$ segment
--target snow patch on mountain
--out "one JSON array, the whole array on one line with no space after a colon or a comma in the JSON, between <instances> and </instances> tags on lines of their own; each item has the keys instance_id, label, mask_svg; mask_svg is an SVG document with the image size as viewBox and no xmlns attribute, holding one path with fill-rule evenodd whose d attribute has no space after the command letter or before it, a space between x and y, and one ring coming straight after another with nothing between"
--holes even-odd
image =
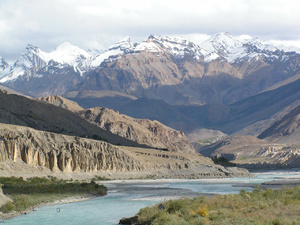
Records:
<instances>
[{"instance_id":1,"label":"snow patch on mountain","mask_svg":"<svg viewBox=\"0 0 300 225\"><path fill-rule=\"evenodd\" d=\"M130 52L133 46L130 40L130 37L125 37L125 38L117 42L116 43L109 47L108 51L105 51L100 54L96 54L98 55L92 57L90 66L93 67L97 67L101 65L101 63L110 58L116 58L118 55L123 54Z\"/></svg>"},{"instance_id":2,"label":"snow patch on mountain","mask_svg":"<svg viewBox=\"0 0 300 225\"><path fill-rule=\"evenodd\" d=\"M127 49L133 48L131 47L133 46L130 40L130 37L126 36L128 37L126 37L123 39L117 42L113 45L109 47L109 51L118 49L122 51L125 51Z\"/></svg>"},{"instance_id":3,"label":"snow patch on mountain","mask_svg":"<svg viewBox=\"0 0 300 225\"><path fill-rule=\"evenodd\" d=\"M123 51L117 48L116 49L112 49L96 56L92 58L91 65L92 67L96 67L100 66L102 62L109 58L113 56L116 56L120 54L123 54Z\"/></svg>"}]
</instances>

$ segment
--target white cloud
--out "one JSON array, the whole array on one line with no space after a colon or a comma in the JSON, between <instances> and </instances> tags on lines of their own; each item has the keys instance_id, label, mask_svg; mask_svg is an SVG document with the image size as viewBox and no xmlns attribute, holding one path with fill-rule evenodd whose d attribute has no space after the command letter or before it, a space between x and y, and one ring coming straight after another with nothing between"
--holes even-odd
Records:
<instances>
[{"instance_id":1,"label":"white cloud","mask_svg":"<svg viewBox=\"0 0 300 225\"><path fill-rule=\"evenodd\" d=\"M46 51L51 51L62 42L67 41L86 49L91 48L94 42L96 48L105 48L125 36L131 36L132 41L140 41L146 38L149 34L162 35L181 35L197 41L208 36L198 34L205 34L209 35L219 32L226 31L234 35L248 34L253 36L257 36L265 40L295 40L300 38L300 28L298 24L300 20L300 1L292 0L189 0L182 1L166 0L150 0L146 1L128 0L40 0L0 0L0 55L7 59L19 54L28 43L36 45Z\"/></svg>"}]
</instances>

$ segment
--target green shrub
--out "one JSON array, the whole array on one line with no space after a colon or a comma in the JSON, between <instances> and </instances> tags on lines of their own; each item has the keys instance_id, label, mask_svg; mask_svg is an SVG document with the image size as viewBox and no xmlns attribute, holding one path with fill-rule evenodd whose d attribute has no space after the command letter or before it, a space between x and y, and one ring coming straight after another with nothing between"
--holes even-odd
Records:
<instances>
[{"instance_id":1,"label":"green shrub","mask_svg":"<svg viewBox=\"0 0 300 225\"><path fill-rule=\"evenodd\" d=\"M181 199L179 200L170 200L168 205L167 206L167 211L170 213L174 213L176 212L184 209L186 205L185 200Z\"/></svg>"},{"instance_id":2,"label":"green shrub","mask_svg":"<svg viewBox=\"0 0 300 225\"><path fill-rule=\"evenodd\" d=\"M182 218L175 214L166 214L162 213L157 217L155 218L151 224L152 225L189 225L189 223Z\"/></svg>"},{"instance_id":3,"label":"green shrub","mask_svg":"<svg viewBox=\"0 0 300 225\"><path fill-rule=\"evenodd\" d=\"M0 211L4 213L8 213L12 211L16 210L16 209L15 205L11 202L10 201L8 202L3 205L2 206L0 209Z\"/></svg>"},{"instance_id":4,"label":"green shrub","mask_svg":"<svg viewBox=\"0 0 300 225\"><path fill-rule=\"evenodd\" d=\"M13 205L15 206L15 210L20 211L25 210L31 206L33 206L42 202L51 202L56 200L73 196L93 195L98 196L104 195L108 192L105 186L96 184L93 180L91 183L78 183L80 182L71 183L65 180L60 180L55 177L43 177L41 178L35 177L24 180L23 178L9 177L0 177L0 182L3 184L2 189L4 194L9 196L13 201ZM9 205L5 206L3 210L7 211L6 207L11 206Z\"/></svg>"},{"instance_id":5,"label":"green shrub","mask_svg":"<svg viewBox=\"0 0 300 225\"><path fill-rule=\"evenodd\" d=\"M139 224L189 224L193 225L208 224L212 225L243 224L268 224L272 225L291 224L289 225L300 224L300 186L289 188L285 187L279 190L274 190L270 189L264 190L258 185L251 193L241 189L240 194L220 195L212 197L201 197L190 199L171 200L163 203L165 209L161 207L159 210L158 205L141 209L137 215Z\"/></svg>"},{"instance_id":6,"label":"green shrub","mask_svg":"<svg viewBox=\"0 0 300 225\"><path fill-rule=\"evenodd\" d=\"M148 207L141 209L138 214L138 223L141 224L148 225L152 224L152 221L156 218L160 216L160 214L163 214L163 212L156 207Z\"/></svg>"}]
</instances>

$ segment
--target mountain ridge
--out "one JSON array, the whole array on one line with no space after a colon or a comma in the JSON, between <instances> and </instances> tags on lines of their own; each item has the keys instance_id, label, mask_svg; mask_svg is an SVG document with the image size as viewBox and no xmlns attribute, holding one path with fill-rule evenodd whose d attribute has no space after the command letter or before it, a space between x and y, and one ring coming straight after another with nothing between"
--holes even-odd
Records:
<instances>
[{"instance_id":1,"label":"mountain ridge","mask_svg":"<svg viewBox=\"0 0 300 225\"><path fill-rule=\"evenodd\" d=\"M264 120L281 110L275 107L277 99L287 108L297 100L297 78L300 73L300 55L296 52L286 52L272 45L251 37L243 38L234 37L227 33L220 33L213 36L202 44L196 44L184 38L172 37L162 37L151 35L144 41L139 43L132 43L128 37L113 45L105 52L97 52L91 56L91 51L87 52L80 51L69 43L65 43L56 49L52 55L65 56L60 52L69 53L75 64L60 63L52 57L33 46L28 46L27 52L16 65L16 69L26 66L26 71L23 76L19 76L13 81L1 84L15 90L30 96L41 97L60 95L75 100L86 108L105 106L136 117L128 112L128 107L132 107L131 111L140 118L146 118L155 119L172 127L186 132L187 128L196 130L200 128L214 129L229 133L234 133L260 120ZM259 100L261 107L265 107L264 111L254 104L255 99ZM257 116L251 116L249 113L255 111ZM276 96L269 93L278 93L283 96ZM243 110L249 110L247 115L243 114ZM66 62L72 61L66 55ZM284 85L286 92L280 91ZM238 119L241 123L231 123ZM289 87L295 92L288 91ZM249 119L248 124L244 117ZM207 57L213 57L209 61ZM261 116L265 112L265 117ZM288 102L284 103L285 98Z\"/></svg>"},{"instance_id":2,"label":"mountain ridge","mask_svg":"<svg viewBox=\"0 0 300 225\"><path fill-rule=\"evenodd\" d=\"M283 51L280 47L276 47L274 44L261 41L257 38L250 37L243 40L232 36L226 32L222 32L211 36L210 38L197 45L186 38L177 37L159 36L150 35L145 41L138 43L131 43L129 36L111 46L105 52L97 51L95 55L67 42L62 43L53 51L48 53L43 51L34 45L28 44L21 56L14 64L10 70L9 75L7 69L1 69L0 83L14 81L18 76L22 76L26 70L22 67L39 69L43 65L48 64L51 60L62 65L66 64L73 67L75 72L82 74L96 67L100 66L102 62L115 58L119 55L134 54L144 51L157 52L155 53L163 52L165 49L170 51L174 57L183 58L187 53L197 60L202 58L206 63L220 58L226 59L229 63L233 63L239 60L251 59L259 56L262 57L277 58L279 55L272 55L272 52L278 52ZM29 57L35 58L31 60L36 60L34 65L30 65L26 59L24 59ZM291 48L284 48L289 52ZM295 47L295 51L300 50Z\"/></svg>"}]
</instances>

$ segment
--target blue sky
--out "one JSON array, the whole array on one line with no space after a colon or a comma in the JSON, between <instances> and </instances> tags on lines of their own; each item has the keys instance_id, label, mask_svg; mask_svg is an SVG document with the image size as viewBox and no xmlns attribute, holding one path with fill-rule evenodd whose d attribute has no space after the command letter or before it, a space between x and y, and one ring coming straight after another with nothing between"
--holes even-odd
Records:
<instances>
[{"instance_id":1,"label":"blue sky","mask_svg":"<svg viewBox=\"0 0 300 225\"><path fill-rule=\"evenodd\" d=\"M0 0L0 55L8 60L15 60L28 43L33 44L45 51L50 51L63 42L69 42L84 49L92 48L104 49L126 36L130 36L132 41L136 42L144 40L151 34L162 36L169 35L187 36L196 41L213 34L225 31L233 35L247 34L265 40L275 40L284 41L289 44L299 45L300 41L300 1L294 0L188 0L181 1L175 0L151 0L145 1L125 0ZM195 35L197 34L208 34L206 35Z\"/></svg>"}]
</instances>

